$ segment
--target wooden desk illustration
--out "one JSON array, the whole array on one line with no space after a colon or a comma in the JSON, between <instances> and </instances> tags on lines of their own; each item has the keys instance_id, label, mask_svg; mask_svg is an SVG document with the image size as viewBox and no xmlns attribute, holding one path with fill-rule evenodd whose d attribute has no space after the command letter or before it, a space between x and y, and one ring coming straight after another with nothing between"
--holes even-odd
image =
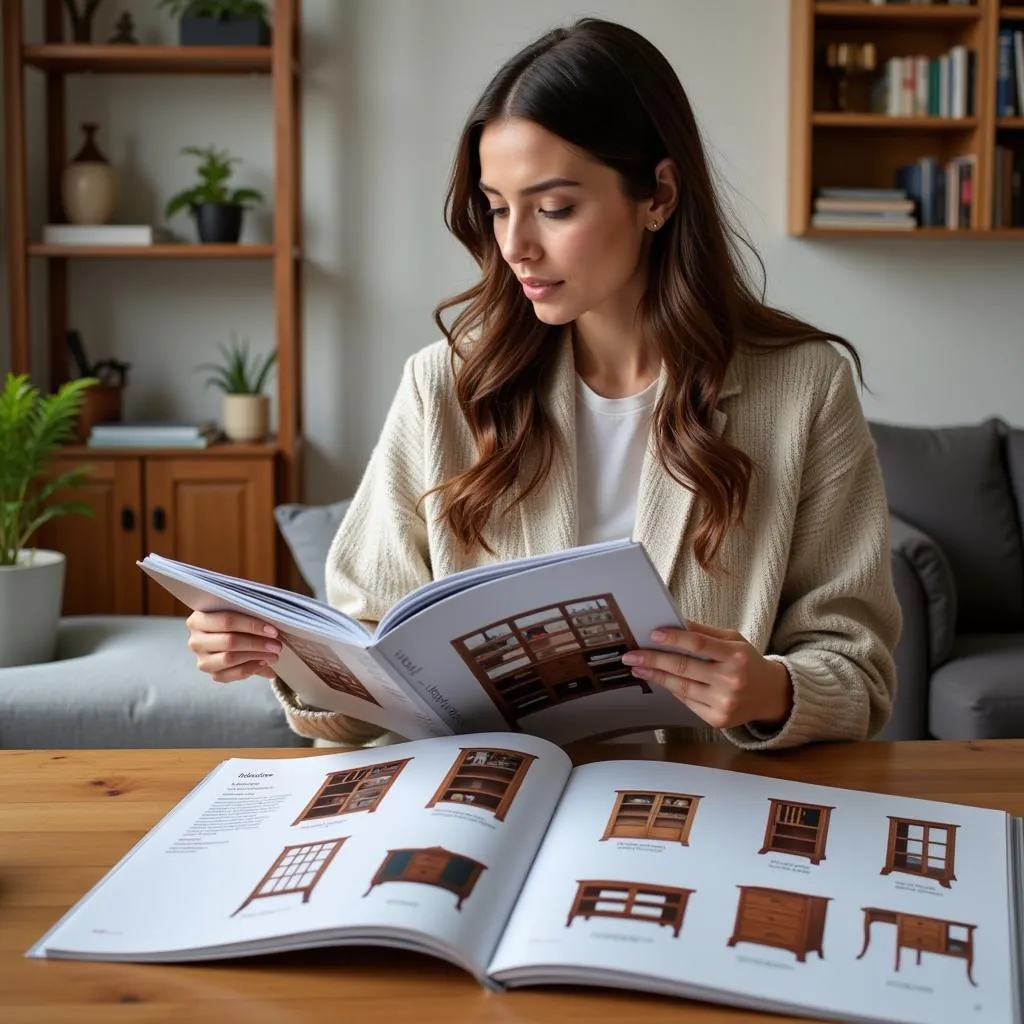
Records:
<instances>
[{"instance_id":1,"label":"wooden desk illustration","mask_svg":"<svg viewBox=\"0 0 1024 1024\"><path fill-rule=\"evenodd\" d=\"M726 945L731 947L742 941L789 950L803 963L808 952L815 952L823 959L823 935L827 906L830 898L771 888L751 886L738 886L740 893L733 933Z\"/></svg>"},{"instance_id":2,"label":"wooden desk illustration","mask_svg":"<svg viewBox=\"0 0 1024 1024\"><path fill-rule=\"evenodd\" d=\"M930 952L966 960L967 977L971 984L977 986L972 975L974 944L973 938L976 925L873 907L864 907L864 943L858 959L865 955L870 941L870 926L876 922L896 924L895 970L899 971L901 948L906 947L917 951L917 964L921 965L921 952Z\"/></svg>"},{"instance_id":3,"label":"wooden desk illustration","mask_svg":"<svg viewBox=\"0 0 1024 1024\"><path fill-rule=\"evenodd\" d=\"M454 853L439 846L423 848L390 849L373 877L364 897L368 895L375 886L388 882L402 881L431 885L451 891L457 898L457 909L461 910L462 903L472 892L475 885L486 866L471 858Z\"/></svg>"},{"instance_id":4,"label":"wooden desk illustration","mask_svg":"<svg viewBox=\"0 0 1024 1024\"><path fill-rule=\"evenodd\" d=\"M630 668L620 662L624 652L638 647L612 595L608 593L544 605L487 625L452 641L452 646L485 689L510 727L516 728L519 718L574 699L633 685L650 694L650 685L632 675Z\"/></svg>"},{"instance_id":5,"label":"wooden desk illustration","mask_svg":"<svg viewBox=\"0 0 1024 1024\"><path fill-rule=\"evenodd\" d=\"M431 808L441 801L489 810L497 820L503 821L515 798L529 768L536 756L501 748L461 748L459 755L443 781L426 806Z\"/></svg>"},{"instance_id":6,"label":"wooden desk illustration","mask_svg":"<svg viewBox=\"0 0 1024 1024\"><path fill-rule=\"evenodd\" d=\"M566 928L571 925L575 917L581 916L587 919L594 917L623 918L647 921L672 928L674 937L679 937L689 895L696 890L646 883L603 880L579 880L575 897L566 922Z\"/></svg>"}]
</instances>

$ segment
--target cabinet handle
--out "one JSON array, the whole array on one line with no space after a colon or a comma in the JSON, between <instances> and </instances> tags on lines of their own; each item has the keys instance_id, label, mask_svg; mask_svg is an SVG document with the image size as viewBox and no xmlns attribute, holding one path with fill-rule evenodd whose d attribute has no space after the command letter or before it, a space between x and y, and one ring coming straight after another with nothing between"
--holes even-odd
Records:
<instances>
[{"instance_id":1,"label":"cabinet handle","mask_svg":"<svg viewBox=\"0 0 1024 1024\"><path fill-rule=\"evenodd\" d=\"M166 524L166 515L165 510L161 507L157 507L153 509L152 522L154 530L161 533L165 528Z\"/></svg>"},{"instance_id":2,"label":"cabinet handle","mask_svg":"<svg viewBox=\"0 0 1024 1024\"><path fill-rule=\"evenodd\" d=\"M135 524L135 514L132 508L126 507L121 510L121 522L122 530L126 532L130 532L134 530Z\"/></svg>"}]
</instances>

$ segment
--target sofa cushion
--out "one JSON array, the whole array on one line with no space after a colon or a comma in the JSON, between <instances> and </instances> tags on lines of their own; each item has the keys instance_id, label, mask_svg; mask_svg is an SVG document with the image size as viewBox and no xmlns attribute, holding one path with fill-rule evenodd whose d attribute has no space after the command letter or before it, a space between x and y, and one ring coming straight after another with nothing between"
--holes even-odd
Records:
<instances>
[{"instance_id":1,"label":"sofa cushion","mask_svg":"<svg viewBox=\"0 0 1024 1024\"><path fill-rule=\"evenodd\" d=\"M1007 428L998 420L992 419L975 426L928 428L871 423L891 511L931 536L944 550L955 577L958 602L957 631L967 633L1024 630L1024 556L1017 513L1002 455L1002 436Z\"/></svg>"},{"instance_id":2,"label":"sofa cushion","mask_svg":"<svg viewBox=\"0 0 1024 1024\"><path fill-rule=\"evenodd\" d=\"M350 499L320 506L297 504L282 504L275 508L274 515L283 536L295 560L298 570L316 598L326 602L326 588L325 573L327 557L330 545L351 503Z\"/></svg>"},{"instance_id":3,"label":"sofa cushion","mask_svg":"<svg viewBox=\"0 0 1024 1024\"><path fill-rule=\"evenodd\" d=\"M950 660L932 673L929 706L929 730L935 738L946 739L1024 738L1024 633L961 636L957 638Z\"/></svg>"}]
</instances>

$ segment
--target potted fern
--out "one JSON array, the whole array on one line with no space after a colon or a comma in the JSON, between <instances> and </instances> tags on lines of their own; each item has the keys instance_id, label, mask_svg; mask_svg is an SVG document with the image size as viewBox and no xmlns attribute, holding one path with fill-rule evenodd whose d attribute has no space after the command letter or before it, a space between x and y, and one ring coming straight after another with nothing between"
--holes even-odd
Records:
<instances>
[{"instance_id":1,"label":"potted fern","mask_svg":"<svg viewBox=\"0 0 1024 1024\"><path fill-rule=\"evenodd\" d=\"M71 513L91 515L92 509L82 501L53 501L59 490L81 486L89 469L85 466L52 478L46 475L47 462L60 444L74 440L84 391L97 382L89 377L66 383L54 394L43 397L25 375L8 374L0 396L0 667L48 661L54 657L63 593L66 557L60 552L30 548L29 544L40 527L54 517Z\"/></svg>"},{"instance_id":2,"label":"potted fern","mask_svg":"<svg viewBox=\"0 0 1024 1024\"><path fill-rule=\"evenodd\" d=\"M197 45L224 46L256 46L269 45L271 38L266 0L160 0L158 6L179 19L179 43L183 46Z\"/></svg>"},{"instance_id":3,"label":"potted fern","mask_svg":"<svg viewBox=\"0 0 1024 1024\"><path fill-rule=\"evenodd\" d=\"M276 350L261 358L253 354L251 361L247 339L243 338L240 343L232 331L230 346L218 345L224 362L201 364L197 369L209 371L211 375L205 385L219 388L222 392L222 425L225 435L232 441L249 442L262 440L269 432L270 397L262 393L277 356Z\"/></svg>"}]
</instances>

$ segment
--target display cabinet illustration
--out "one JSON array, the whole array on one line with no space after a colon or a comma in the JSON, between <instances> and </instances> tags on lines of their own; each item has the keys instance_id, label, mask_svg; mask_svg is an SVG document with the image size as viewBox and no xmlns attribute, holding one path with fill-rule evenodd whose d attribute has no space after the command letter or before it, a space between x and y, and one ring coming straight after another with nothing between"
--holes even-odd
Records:
<instances>
[{"instance_id":1,"label":"display cabinet illustration","mask_svg":"<svg viewBox=\"0 0 1024 1024\"><path fill-rule=\"evenodd\" d=\"M616 790L616 801L601 839L620 838L646 839L678 842L683 845L688 845L688 839L697 806L702 797L674 792L643 790Z\"/></svg>"},{"instance_id":2,"label":"display cabinet illustration","mask_svg":"<svg viewBox=\"0 0 1024 1024\"><path fill-rule=\"evenodd\" d=\"M516 728L519 718L560 704L566 701L633 685L650 694L649 684L632 675L630 668L622 664L621 655L638 647L611 593L544 605L489 624L452 641L453 647L485 689L510 727Z\"/></svg>"},{"instance_id":3,"label":"display cabinet illustration","mask_svg":"<svg viewBox=\"0 0 1024 1024\"><path fill-rule=\"evenodd\" d=\"M440 802L449 802L480 808L491 812L497 820L503 820L512 804L531 764L536 759L535 755L503 749L461 748L460 753L440 786L425 806L429 808Z\"/></svg>"},{"instance_id":4,"label":"display cabinet illustration","mask_svg":"<svg viewBox=\"0 0 1024 1024\"><path fill-rule=\"evenodd\" d=\"M798 961L805 962L808 952L815 952L823 959L823 936L827 905L831 898L777 889L752 886L738 886L739 892L738 906L733 932L727 944L730 948L740 942L748 942L788 950L795 954Z\"/></svg>"},{"instance_id":5,"label":"display cabinet illustration","mask_svg":"<svg viewBox=\"0 0 1024 1024\"><path fill-rule=\"evenodd\" d=\"M326 685L332 689L380 706L380 704L355 676L344 662L334 654L328 646L286 632L280 631L280 638L307 667Z\"/></svg>"},{"instance_id":6,"label":"display cabinet illustration","mask_svg":"<svg viewBox=\"0 0 1024 1024\"><path fill-rule=\"evenodd\" d=\"M895 872L930 878L948 889L956 878L954 871L955 844L957 825L888 816L889 826L885 863L880 873L884 875Z\"/></svg>"},{"instance_id":7,"label":"display cabinet illustration","mask_svg":"<svg viewBox=\"0 0 1024 1024\"><path fill-rule=\"evenodd\" d=\"M347 837L286 846L257 885L238 908L232 913L233 917L255 900L298 893L302 893L302 903L307 903L313 890Z\"/></svg>"},{"instance_id":8,"label":"display cabinet illustration","mask_svg":"<svg viewBox=\"0 0 1024 1024\"><path fill-rule=\"evenodd\" d=\"M456 909L461 910L462 903L472 892L486 866L474 859L445 849L439 845L425 848L390 849L372 879L363 897L368 896L374 887L389 882L412 882L435 886L452 892L457 898Z\"/></svg>"},{"instance_id":9,"label":"display cabinet illustration","mask_svg":"<svg viewBox=\"0 0 1024 1024\"><path fill-rule=\"evenodd\" d=\"M830 813L834 807L771 799L769 812L763 844L758 854L773 852L784 853L806 857L815 865L825 858L825 850Z\"/></svg>"},{"instance_id":10,"label":"display cabinet illustration","mask_svg":"<svg viewBox=\"0 0 1024 1024\"><path fill-rule=\"evenodd\" d=\"M301 822L361 811L374 812L389 789L411 758L405 758L338 772L329 773L321 787L292 823L296 825Z\"/></svg>"},{"instance_id":11,"label":"display cabinet illustration","mask_svg":"<svg viewBox=\"0 0 1024 1024\"><path fill-rule=\"evenodd\" d=\"M920 966L922 952L929 952L965 960L967 977L970 983L976 987L972 974L974 950L974 933L976 925L939 918L928 917L875 907L864 907L864 935L863 946L857 958L863 958L869 946L871 925L876 922L896 925L896 945L894 970L899 971L901 948L915 949L917 962Z\"/></svg>"},{"instance_id":12,"label":"display cabinet illustration","mask_svg":"<svg viewBox=\"0 0 1024 1024\"><path fill-rule=\"evenodd\" d=\"M573 903L567 918L566 927L570 926L576 917L603 917L646 921L671 928L675 938L680 934L689 896L696 890L649 883L605 880L579 880Z\"/></svg>"}]
</instances>

